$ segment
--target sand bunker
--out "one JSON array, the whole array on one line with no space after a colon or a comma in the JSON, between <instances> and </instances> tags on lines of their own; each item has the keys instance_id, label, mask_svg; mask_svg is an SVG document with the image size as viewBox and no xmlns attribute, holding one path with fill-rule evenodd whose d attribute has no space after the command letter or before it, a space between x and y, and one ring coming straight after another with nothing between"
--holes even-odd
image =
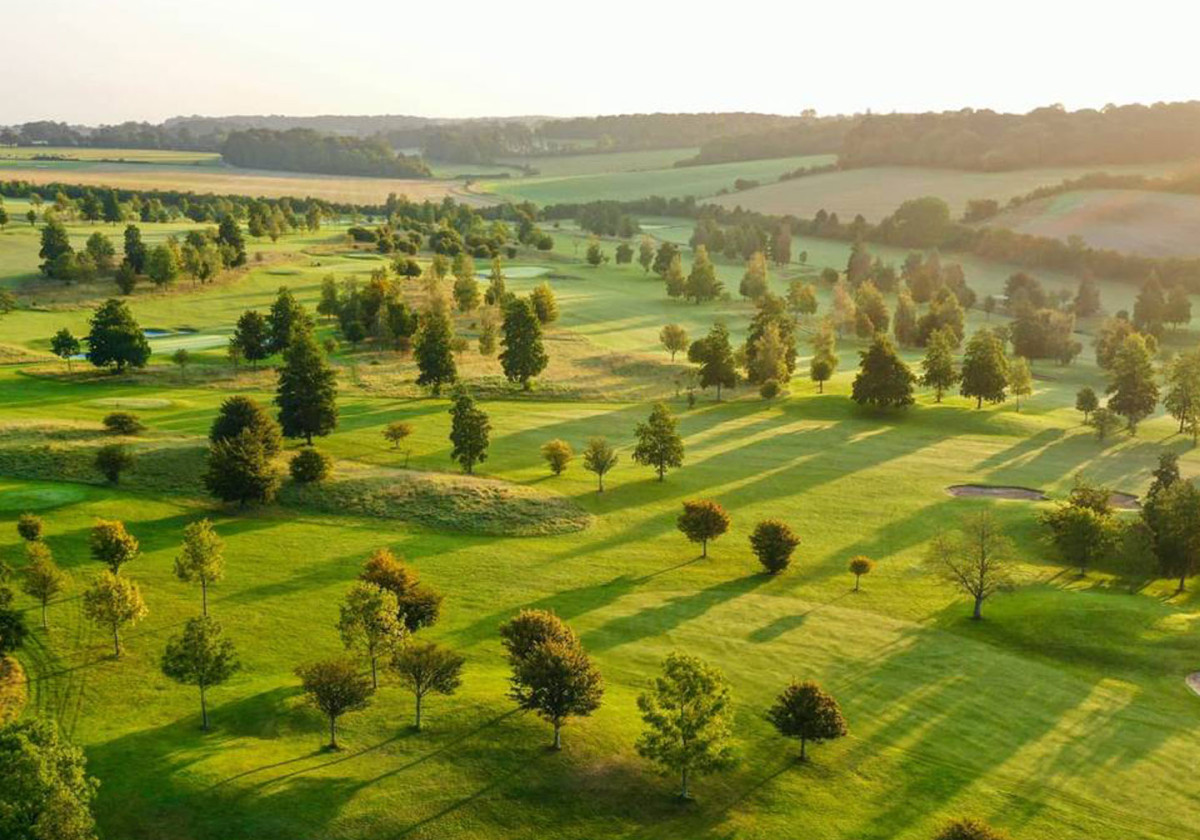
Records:
<instances>
[{"instance_id":1,"label":"sand bunker","mask_svg":"<svg viewBox=\"0 0 1200 840\"><path fill-rule=\"evenodd\" d=\"M1047 496L1040 491L1021 487L979 485L969 484L965 485L953 485L946 489L954 497L978 497L1035 501L1046 500Z\"/></svg>"},{"instance_id":2,"label":"sand bunker","mask_svg":"<svg viewBox=\"0 0 1200 840\"><path fill-rule=\"evenodd\" d=\"M1200 695L1200 672L1197 672L1190 675L1186 678L1186 683L1192 691L1199 695Z\"/></svg>"}]
</instances>

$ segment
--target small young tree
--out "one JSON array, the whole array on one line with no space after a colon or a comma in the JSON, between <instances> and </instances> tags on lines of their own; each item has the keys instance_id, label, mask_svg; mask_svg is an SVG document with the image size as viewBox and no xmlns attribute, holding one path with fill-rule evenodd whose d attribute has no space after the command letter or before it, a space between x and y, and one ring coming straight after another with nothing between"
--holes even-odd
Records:
<instances>
[{"instance_id":1,"label":"small young tree","mask_svg":"<svg viewBox=\"0 0 1200 840\"><path fill-rule=\"evenodd\" d=\"M738 376L728 330L724 324L717 322L711 329L708 335L692 343L688 351L688 360L699 365L699 381L702 388L716 387L717 402L721 401L722 388L733 388L737 383Z\"/></svg>"},{"instance_id":2,"label":"small young tree","mask_svg":"<svg viewBox=\"0 0 1200 840\"><path fill-rule=\"evenodd\" d=\"M43 520L37 515L30 513L24 513L19 516L17 523L17 527L18 535L24 540L28 542L39 542L42 538L44 529Z\"/></svg>"},{"instance_id":3,"label":"small young tree","mask_svg":"<svg viewBox=\"0 0 1200 840\"><path fill-rule=\"evenodd\" d=\"M1075 409L1083 413L1083 420L1084 424L1088 424L1092 412L1096 411L1099 407L1099 402L1095 391L1089 387L1084 387L1076 393Z\"/></svg>"},{"instance_id":4,"label":"small young tree","mask_svg":"<svg viewBox=\"0 0 1200 840\"><path fill-rule=\"evenodd\" d=\"M549 284L544 281L531 291L529 298L539 322L543 325L549 324L557 320L559 316L559 310L556 298Z\"/></svg>"},{"instance_id":5,"label":"small young tree","mask_svg":"<svg viewBox=\"0 0 1200 840\"><path fill-rule=\"evenodd\" d=\"M677 430L677 422L664 403L656 403L647 421L636 426L635 435L637 442L631 458L637 463L654 467L658 475L659 481L663 481L668 469L681 467L684 455L684 444Z\"/></svg>"},{"instance_id":6,"label":"small young tree","mask_svg":"<svg viewBox=\"0 0 1200 840\"><path fill-rule=\"evenodd\" d=\"M785 523L779 520L770 519L758 523L750 537L750 542L752 550L763 567L769 574L776 574L787 568L790 563L792 555L800 540L797 534Z\"/></svg>"},{"instance_id":7,"label":"small young tree","mask_svg":"<svg viewBox=\"0 0 1200 840\"><path fill-rule=\"evenodd\" d=\"M977 409L981 407L983 401L1000 402L1005 399L1008 380L1008 364L1004 352L1004 344L993 330L981 329L972 336L965 349L962 367L960 392L963 396L976 398Z\"/></svg>"},{"instance_id":8,"label":"small young tree","mask_svg":"<svg viewBox=\"0 0 1200 840\"><path fill-rule=\"evenodd\" d=\"M398 605L398 617L410 634L434 624L438 620L442 596L431 588L421 583L416 571L404 563L385 547L374 551L368 559L359 575L359 580L373 584L392 593L396 597Z\"/></svg>"},{"instance_id":9,"label":"small young tree","mask_svg":"<svg viewBox=\"0 0 1200 840\"><path fill-rule=\"evenodd\" d=\"M235 437L221 440L211 444L202 480L209 493L224 502L236 502L243 508L250 503L268 503L273 500L280 486L281 479L263 442L251 429L245 429Z\"/></svg>"},{"instance_id":10,"label":"small young tree","mask_svg":"<svg viewBox=\"0 0 1200 840\"><path fill-rule=\"evenodd\" d=\"M161 671L169 678L183 685L195 685L199 689L202 718L202 729L208 731L209 725L206 694L208 689L226 682L240 667L233 643L225 638L220 623L206 616L189 619L180 635L170 638L161 660Z\"/></svg>"},{"instance_id":11,"label":"small young tree","mask_svg":"<svg viewBox=\"0 0 1200 840\"><path fill-rule=\"evenodd\" d=\"M668 324L661 329L659 336L661 345L671 354L671 361L674 362L677 353L686 351L689 346L689 340L687 332L682 326L675 324Z\"/></svg>"},{"instance_id":12,"label":"small young tree","mask_svg":"<svg viewBox=\"0 0 1200 840\"><path fill-rule=\"evenodd\" d=\"M370 662L372 687L378 688L377 665L379 657L397 649L407 635L407 630L400 620L400 606L394 593L369 582L360 582L353 585L340 609L338 628L344 646L349 650L357 649L366 655Z\"/></svg>"},{"instance_id":13,"label":"small young tree","mask_svg":"<svg viewBox=\"0 0 1200 840\"><path fill-rule=\"evenodd\" d=\"M927 344L926 354L922 362L921 384L925 387L935 390L935 401L940 403L944 394L958 382L959 374L954 359L954 349L957 344L956 337L950 328L944 327L933 332Z\"/></svg>"},{"instance_id":14,"label":"small young tree","mask_svg":"<svg viewBox=\"0 0 1200 840\"><path fill-rule=\"evenodd\" d=\"M1039 522L1047 528L1049 541L1065 562L1079 568L1080 577L1086 574L1089 566L1113 549L1117 541L1117 529L1107 504L1099 508L1072 498L1039 515ZM1107 503L1108 490L1099 488Z\"/></svg>"},{"instance_id":15,"label":"small young tree","mask_svg":"<svg viewBox=\"0 0 1200 840\"><path fill-rule=\"evenodd\" d=\"M95 468L110 483L115 485L119 483L121 474L133 468L135 461L133 454L122 444L110 444L100 448L97 452L94 461Z\"/></svg>"},{"instance_id":16,"label":"small young tree","mask_svg":"<svg viewBox=\"0 0 1200 840\"><path fill-rule=\"evenodd\" d=\"M1016 410L1020 412L1020 401L1022 396L1026 396L1032 393L1033 387L1032 373L1028 360L1023 357L1017 357L1010 362L1008 372L1008 390L1014 397L1016 401Z\"/></svg>"},{"instance_id":17,"label":"small young tree","mask_svg":"<svg viewBox=\"0 0 1200 840\"><path fill-rule=\"evenodd\" d=\"M656 678L653 689L640 695L637 704L647 728L636 743L637 753L680 775L680 798L690 799L690 781L694 775L723 769L732 764L730 690L721 673L697 658L679 653L671 653L664 662L662 675Z\"/></svg>"},{"instance_id":18,"label":"small young tree","mask_svg":"<svg viewBox=\"0 0 1200 840\"><path fill-rule=\"evenodd\" d=\"M172 356L172 361L180 370L181 379L186 380L186 368L191 362L191 353L185 348L179 348Z\"/></svg>"},{"instance_id":19,"label":"small young tree","mask_svg":"<svg viewBox=\"0 0 1200 840\"><path fill-rule=\"evenodd\" d=\"M1110 380L1106 391L1110 394L1107 407L1126 420L1127 426L1131 434L1135 433L1137 424L1152 414L1158 402L1159 390L1155 380L1152 350L1145 337L1137 333L1126 337L1116 352L1109 370Z\"/></svg>"},{"instance_id":20,"label":"small young tree","mask_svg":"<svg viewBox=\"0 0 1200 840\"><path fill-rule=\"evenodd\" d=\"M599 707L603 693L603 682L600 674L577 641L548 640L540 643L514 664L510 695L522 709L535 712L554 727L553 749L561 750L561 730L569 717L588 716Z\"/></svg>"},{"instance_id":21,"label":"small young tree","mask_svg":"<svg viewBox=\"0 0 1200 840\"><path fill-rule=\"evenodd\" d=\"M148 613L137 584L111 571L104 571L94 579L92 586L83 593L83 614L95 624L112 632L115 659L121 657L120 629L127 624L135 624L144 618Z\"/></svg>"},{"instance_id":22,"label":"small young tree","mask_svg":"<svg viewBox=\"0 0 1200 840\"><path fill-rule=\"evenodd\" d=\"M855 577L854 592L860 591L860 583L861 577L870 573L874 567L874 561L867 557L859 554L851 559L848 566L849 570Z\"/></svg>"},{"instance_id":23,"label":"small young tree","mask_svg":"<svg viewBox=\"0 0 1200 840\"><path fill-rule=\"evenodd\" d=\"M107 431L115 435L132 436L145 431L145 427L136 415L126 412L111 412L103 418L102 423Z\"/></svg>"},{"instance_id":24,"label":"small young tree","mask_svg":"<svg viewBox=\"0 0 1200 840\"><path fill-rule=\"evenodd\" d=\"M578 645L578 637L555 613L545 610L525 609L500 626L499 633L510 664L515 666L542 644L553 641L568 645Z\"/></svg>"},{"instance_id":25,"label":"small young tree","mask_svg":"<svg viewBox=\"0 0 1200 840\"><path fill-rule=\"evenodd\" d=\"M560 439L554 439L542 445L541 453L554 475L561 475L566 469L574 454L570 444Z\"/></svg>"},{"instance_id":26,"label":"small young tree","mask_svg":"<svg viewBox=\"0 0 1200 840\"><path fill-rule=\"evenodd\" d=\"M242 357L251 362L253 367L257 368L257 362L268 358L272 353L270 339L270 327L265 316L255 310L248 310L241 315L236 323L231 342L240 348Z\"/></svg>"},{"instance_id":27,"label":"small young tree","mask_svg":"<svg viewBox=\"0 0 1200 840\"><path fill-rule=\"evenodd\" d=\"M956 534L941 531L931 543L928 556L937 573L947 582L974 598L973 619L980 620L984 601L1010 584L1011 580L1005 558L1011 549L988 510L965 518L961 531Z\"/></svg>"},{"instance_id":28,"label":"small young tree","mask_svg":"<svg viewBox=\"0 0 1200 840\"><path fill-rule=\"evenodd\" d=\"M598 492L602 493L604 489L604 476L618 463L618 456L605 437L591 437L583 453L583 460L585 468L598 476Z\"/></svg>"},{"instance_id":29,"label":"small young tree","mask_svg":"<svg viewBox=\"0 0 1200 840\"><path fill-rule=\"evenodd\" d=\"M767 714L767 718L783 737L799 739L801 744L800 761L806 761L806 746L808 742L818 743L842 737L848 732L845 720L835 699L813 681L792 681L779 696Z\"/></svg>"},{"instance_id":30,"label":"small young tree","mask_svg":"<svg viewBox=\"0 0 1200 840\"><path fill-rule=\"evenodd\" d=\"M405 687L414 694L415 702L414 730L420 731L422 727L423 702L426 695L434 693L446 696L454 694L461 684L461 671L466 659L455 652L431 642L426 643L410 641L395 652L391 660L391 667Z\"/></svg>"},{"instance_id":31,"label":"small young tree","mask_svg":"<svg viewBox=\"0 0 1200 840\"><path fill-rule=\"evenodd\" d=\"M55 564L49 547L41 542L28 542L26 546L27 563L23 571L22 591L39 602L41 610L41 621L43 629L48 629L47 614L47 604L67 586L68 576Z\"/></svg>"},{"instance_id":32,"label":"small young tree","mask_svg":"<svg viewBox=\"0 0 1200 840\"><path fill-rule=\"evenodd\" d=\"M55 356L67 362L69 372L72 372L72 359L81 353L81 342L66 328L62 328L51 338L51 349Z\"/></svg>"},{"instance_id":33,"label":"small young tree","mask_svg":"<svg viewBox=\"0 0 1200 840\"><path fill-rule=\"evenodd\" d=\"M730 517L722 506L712 500L683 501L683 511L677 519L677 528L692 542L702 544L702 557L707 557L707 543L726 533L731 523Z\"/></svg>"},{"instance_id":34,"label":"small young tree","mask_svg":"<svg viewBox=\"0 0 1200 840\"><path fill-rule=\"evenodd\" d=\"M115 574L119 574L123 565L139 557L139 544L137 539L127 531L123 522L116 520L105 520L97 519L90 533L89 540L90 551L93 559L105 564Z\"/></svg>"},{"instance_id":35,"label":"small young tree","mask_svg":"<svg viewBox=\"0 0 1200 840\"><path fill-rule=\"evenodd\" d=\"M1119 415L1106 407L1099 407L1094 410L1089 422L1096 430L1098 440L1103 441L1118 429L1121 423Z\"/></svg>"},{"instance_id":36,"label":"small young tree","mask_svg":"<svg viewBox=\"0 0 1200 840\"><path fill-rule=\"evenodd\" d=\"M224 577L225 564L223 554L223 543L209 519L205 518L189 524L184 530L184 538L180 553L175 559L174 570L176 577L181 581L187 583L199 583L202 593L202 615L207 616L207 590L210 585L219 581Z\"/></svg>"},{"instance_id":37,"label":"small young tree","mask_svg":"<svg viewBox=\"0 0 1200 840\"><path fill-rule=\"evenodd\" d=\"M818 392L823 393L824 382L829 380L837 369L838 358L834 352L835 342L835 334L830 324L826 321L817 329L812 340L813 354L810 361L810 378L818 384Z\"/></svg>"},{"instance_id":38,"label":"small young tree","mask_svg":"<svg viewBox=\"0 0 1200 840\"><path fill-rule=\"evenodd\" d=\"M328 718L330 739L328 750L338 750L337 735L337 720L347 713L364 709L368 706L373 690L371 683L365 676L361 675L353 662L343 659L329 659L302 666L296 669L296 673L311 704Z\"/></svg>"},{"instance_id":39,"label":"small young tree","mask_svg":"<svg viewBox=\"0 0 1200 840\"><path fill-rule=\"evenodd\" d=\"M455 397L450 411L451 417L451 425L450 440L452 444L451 458L459 463L467 474L472 474L474 465L486 460L490 437L490 421L486 412L477 407L472 397L464 391L460 391Z\"/></svg>"},{"instance_id":40,"label":"small young tree","mask_svg":"<svg viewBox=\"0 0 1200 840\"><path fill-rule=\"evenodd\" d=\"M327 479L332 467L332 459L327 455L313 448L308 448L296 453L289 462L289 472L293 480L299 484L316 483Z\"/></svg>"},{"instance_id":41,"label":"small young tree","mask_svg":"<svg viewBox=\"0 0 1200 840\"><path fill-rule=\"evenodd\" d=\"M534 309L534 305L527 299L516 299L507 305L501 329L503 349L499 357L506 378L512 382L519 382L526 391L531 387L531 380L544 370L549 360L543 346L541 324Z\"/></svg>"},{"instance_id":42,"label":"small young tree","mask_svg":"<svg viewBox=\"0 0 1200 840\"><path fill-rule=\"evenodd\" d=\"M398 449L401 443L411 436L414 428L411 423L403 421L395 421L388 424L383 432L383 436L387 441L391 442L394 448Z\"/></svg>"}]
</instances>

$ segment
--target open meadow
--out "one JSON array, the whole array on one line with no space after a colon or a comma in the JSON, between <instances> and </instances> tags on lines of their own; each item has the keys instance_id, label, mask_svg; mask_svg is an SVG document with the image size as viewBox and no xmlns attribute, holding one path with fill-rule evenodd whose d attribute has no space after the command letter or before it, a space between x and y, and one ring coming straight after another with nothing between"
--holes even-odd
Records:
<instances>
[{"instance_id":1,"label":"open meadow","mask_svg":"<svg viewBox=\"0 0 1200 840\"><path fill-rule=\"evenodd\" d=\"M1085 354L1071 366L1036 361L1032 395L976 410L970 399L921 392L910 411L883 414L860 409L848 398L863 340L840 338L838 371L820 394L806 376L814 318L801 319L798 371L782 397L766 400L749 386L687 401L678 384L692 366L661 349L658 330L675 322L697 339L720 319L740 346L756 308L738 297L693 305L666 297L661 280L635 265L586 265L587 236L570 222L547 228L555 247L506 260L509 290L521 296L547 282L562 313L544 332L550 364L530 391L505 381L498 360L478 353L479 314L455 313L459 370L491 420L491 447L470 479L451 462L449 400L417 386L414 355L345 341L331 318L316 319L318 339L333 338L340 422L316 447L334 459L334 473L317 492L286 482L277 503L243 510L214 503L201 484L209 428L223 399L237 393L270 405L278 359L234 369L224 348L243 310L267 310L281 285L313 312L326 274L366 281L389 260L347 242L345 221L333 220L317 232L248 240L249 263L202 286L182 278L163 292L142 283L126 302L141 327L159 331L147 369L117 376L50 357L50 337L63 326L83 335L93 306L115 292L110 278L69 286L37 276L38 229L15 222L0 234L0 282L23 306L0 317L0 344L17 361L0 366L0 560L22 565L16 518L29 511L45 519L47 544L73 584L49 605L49 630L36 627L17 657L28 675L29 715L50 716L83 751L100 784L94 810L105 837L126 840L366 840L370 838L723 838L840 837L921 840L954 816L976 815L1024 840L1177 840L1199 832L1200 699L1183 682L1197 666L1200 596L1126 561L1100 562L1082 577L1051 550L1035 517L1068 494L1077 475L1141 497L1161 452L1178 452L1184 477L1200 476L1200 456L1161 409L1132 435L1099 440L1073 407L1077 389L1106 383L1090 347L1096 318L1080 322ZM467 658L457 695L427 698L425 729L411 729L412 697L386 672L369 708L341 720L341 751L325 751L326 724L304 701L295 667L340 652L338 608L369 553L384 546L405 558L444 598L441 621L419 632ZM671 651L687 651L718 667L731 682L735 763L729 771L697 778L690 803L633 748L643 728L636 702ZM514 707L498 627L524 607L553 610L575 630L605 679L603 705L565 727L563 752L549 750L550 726ZM208 592L209 606L237 647L242 670L207 694L213 730L201 732L196 691L166 679L159 665L165 643L198 611L199 593L172 572L185 525L208 516L225 542L226 576ZM989 599L983 622L970 621L970 601L937 579L925 556L931 539L986 509L1011 540L1014 588ZM81 592L101 566L88 555L95 518L122 518L143 552L122 571L142 585L150 615L123 635L127 653L114 660L111 638L84 618ZM811 747L806 764L763 716L790 678L815 679L842 704L849 737ZM718 176L687 168L530 185L529 198L604 197L583 184L705 191L748 172L732 164ZM662 481L632 460L635 427L661 399L678 418L686 456ZM577 458L561 476L550 475L538 447L558 437L579 451L593 435L606 435L619 454L602 494ZM675 527L682 502L701 497L723 504L733 525L702 557ZM789 570L764 575L747 542L755 523L783 519L801 538ZM796 237L808 262L770 271L772 291L847 263L847 243ZM89 468L95 450L115 438L132 449L138 465L111 487ZM968 483L1042 489L1049 502L954 498L947 488ZM999 294L1013 267L964 259L965 278L980 295ZM678 219L641 219L654 239L686 243L692 223ZM146 431L117 439L100 424L114 409L135 412ZM1101 282L1105 310L1129 307L1135 288ZM98 229L119 240L120 227L68 223L76 248ZM846 562L857 554L877 562L857 592ZM199 226L143 224L150 245ZM1196 320L1166 336L1172 350L1196 345ZM381 432L396 420L413 425L402 448L392 448ZM734 292L744 267L718 259L717 276ZM427 306L422 280L400 280L403 300ZM970 310L967 333L1008 320ZM1047 288L1074 287L1075 278L1038 273ZM871 246L872 253L899 265L905 252ZM17 601L36 626L37 603L21 594ZM192 351L187 369L170 364L178 348ZM819 283L820 314L830 307L831 288ZM18 222L25 205L5 202Z\"/></svg>"}]
</instances>

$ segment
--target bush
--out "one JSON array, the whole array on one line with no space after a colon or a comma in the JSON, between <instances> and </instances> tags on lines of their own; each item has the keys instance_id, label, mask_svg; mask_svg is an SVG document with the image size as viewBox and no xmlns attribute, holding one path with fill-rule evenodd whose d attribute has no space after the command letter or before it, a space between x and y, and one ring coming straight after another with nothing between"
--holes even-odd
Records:
<instances>
[{"instance_id":1,"label":"bush","mask_svg":"<svg viewBox=\"0 0 1200 840\"><path fill-rule=\"evenodd\" d=\"M41 518L31 513L25 513L20 515L17 525L17 531L21 538L29 542L35 542L41 539L43 531L43 522Z\"/></svg>"},{"instance_id":2,"label":"bush","mask_svg":"<svg viewBox=\"0 0 1200 840\"><path fill-rule=\"evenodd\" d=\"M979 820L969 818L951 821L942 828L936 836L934 840L1007 840L1008 835Z\"/></svg>"},{"instance_id":3,"label":"bush","mask_svg":"<svg viewBox=\"0 0 1200 840\"><path fill-rule=\"evenodd\" d=\"M328 476L331 465L331 459L316 449L306 448L297 453L291 460L289 468L291 476L296 482L304 484L322 481Z\"/></svg>"},{"instance_id":4,"label":"bush","mask_svg":"<svg viewBox=\"0 0 1200 840\"><path fill-rule=\"evenodd\" d=\"M573 457L573 451L569 443L560 439L554 439L544 444L541 448L541 453L554 475L561 475Z\"/></svg>"},{"instance_id":5,"label":"bush","mask_svg":"<svg viewBox=\"0 0 1200 840\"><path fill-rule=\"evenodd\" d=\"M136 415L126 412L113 412L104 417L103 424L109 432L122 435L136 435L146 429Z\"/></svg>"},{"instance_id":6,"label":"bush","mask_svg":"<svg viewBox=\"0 0 1200 840\"><path fill-rule=\"evenodd\" d=\"M800 541L798 537L788 525L778 520L766 520L759 523L750 537L752 550L766 571L773 574L783 571L790 563L791 556Z\"/></svg>"},{"instance_id":7,"label":"bush","mask_svg":"<svg viewBox=\"0 0 1200 840\"><path fill-rule=\"evenodd\" d=\"M121 474L134 466L134 457L125 446L118 444L112 444L103 447L97 452L94 463L97 470L112 484L118 484Z\"/></svg>"},{"instance_id":8,"label":"bush","mask_svg":"<svg viewBox=\"0 0 1200 840\"><path fill-rule=\"evenodd\" d=\"M762 383L759 390L760 396L766 399L772 399L778 396L781 389L777 380L773 379L768 379Z\"/></svg>"}]
</instances>

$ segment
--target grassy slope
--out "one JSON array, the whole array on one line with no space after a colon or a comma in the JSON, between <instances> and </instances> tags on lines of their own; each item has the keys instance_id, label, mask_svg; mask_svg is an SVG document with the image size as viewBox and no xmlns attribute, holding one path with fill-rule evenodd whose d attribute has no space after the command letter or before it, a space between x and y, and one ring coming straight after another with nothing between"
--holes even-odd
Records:
<instances>
[{"instance_id":1,"label":"grassy slope","mask_svg":"<svg viewBox=\"0 0 1200 840\"><path fill-rule=\"evenodd\" d=\"M1125 580L1100 571L1081 581L1047 557L1031 517L1038 506L950 499L943 488L964 481L1017 484L1064 492L1075 470L1139 493L1162 446L1180 447L1188 476L1200 467L1160 417L1135 437L1098 445L1067 407L1080 384L1100 384L1094 365L1036 365L1037 393L1019 415L1009 406L975 412L956 399L891 420L857 413L847 400L854 345L841 346L842 371L823 398L798 381L790 399L767 404L753 398L681 411L688 465L662 485L628 460L632 425L648 411L645 403L487 402L495 429L486 473L570 495L597 518L589 530L561 537L511 540L436 533L393 522L266 510L232 518L199 501L93 487L0 479L0 556L13 557L17 513L37 507L48 520L51 547L81 583L93 573L85 538L93 516L124 517L147 551L129 570L145 587L152 617L128 636L129 657L111 662L103 636L79 620L78 585L52 608L53 629L21 654L33 677L33 707L58 717L104 781L97 807L109 837L203 840L247 833L262 838L639 836L656 838L830 836L922 838L950 814L978 813L1028 838L1175 838L1198 830L1200 807L1188 773L1200 746L1195 703L1181 677L1195 667L1196 596L1169 600L1165 581L1130 596ZM300 703L291 669L305 659L337 650L336 606L364 555L383 543L408 556L447 597L445 619L429 634L465 651L469 667L460 697L431 701L429 731L416 737L405 728L410 702L393 684L384 688L372 709L345 720L345 753L321 753L322 724ZM722 666L735 685L742 763L725 777L702 780L697 804L682 809L670 799L671 780L657 778L630 748L640 727L633 702L663 654L685 647ZM494 627L526 604L554 608L579 630L607 678L606 704L594 719L570 726L564 755L546 754L547 727L511 711ZM562 229L551 261L566 327L604 349L653 354L660 323L677 320L697 334L721 316L741 335L750 310L744 303L693 306L670 302L637 268L588 269L572 262L581 239ZM184 523L211 514L228 543L229 572L212 605L241 650L246 669L212 696L216 732L200 735L194 693L159 676L155 661L166 639L196 609L197 593L173 580L170 569ZM116 400L150 400L140 414L158 434L202 435L224 391L154 373L134 383L37 380L11 368L0 370L0 418L7 422L100 418ZM957 514L984 506L995 509L1020 547L1022 590L992 603L982 626L965 621L967 607L921 569L922 545ZM448 468L446 402L390 398L343 370L342 427L320 446L337 457L369 464L397 464L378 433L392 419L413 421L412 467ZM375 260L324 255L255 271L232 287L133 299L142 324L220 329L247 305L263 305L284 281L311 304L324 271L369 270ZM815 751L816 763L800 768L760 717L772 694L792 675L822 680L844 702L853 736ZM580 445L598 431L620 444L622 460L603 497L577 464L562 478L546 478L536 447L554 436ZM770 515L790 520L804 537L794 569L776 579L758 576L745 539L754 522ZM703 562L673 529L679 502L701 495L729 507L736 525ZM6 336L38 347L57 324L82 312L21 312L3 321ZM880 561L863 592L853 596L844 563L858 552ZM843 245L813 241L810 264L844 264ZM241 388L266 400L269 377L245 376ZM1004 269L967 277L985 294ZM737 283L738 267L721 265L726 283ZM684 228L667 226L654 233L682 237ZM521 292L541 279L514 279ZM303 239L272 247L297 251Z\"/></svg>"},{"instance_id":2,"label":"grassy slope","mask_svg":"<svg viewBox=\"0 0 1200 840\"><path fill-rule=\"evenodd\" d=\"M30 165L38 166L50 164L63 165L67 161L34 161L34 157L56 156L78 161L123 161L150 164L216 164L221 160L218 152L200 152L172 150L122 149L36 146L38 147L6 147L0 150L0 161L28 161Z\"/></svg>"},{"instance_id":3,"label":"grassy slope","mask_svg":"<svg viewBox=\"0 0 1200 840\"><path fill-rule=\"evenodd\" d=\"M1078 236L1091 246L1161 257L1190 257L1200 255L1200 240L1196 235L1200 227L1200 196L1133 190L1095 190L1070 192L1028 203L999 215L987 223L1035 235L1066 239L1071 236Z\"/></svg>"},{"instance_id":4,"label":"grassy slope","mask_svg":"<svg viewBox=\"0 0 1200 840\"><path fill-rule=\"evenodd\" d=\"M672 197L691 195L699 197L712 196L722 189L732 189L734 181L739 178L773 182L779 175L803 166L824 165L834 159L828 155L810 156L712 165L700 167L669 168L641 171L610 171L593 174L578 174L568 171L560 175L482 183L482 188L516 200L529 200L541 204L607 199L628 200L654 195Z\"/></svg>"},{"instance_id":5,"label":"grassy slope","mask_svg":"<svg viewBox=\"0 0 1200 840\"><path fill-rule=\"evenodd\" d=\"M760 212L810 217L823 208L849 220L859 213L870 221L877 221L893 211L905 200L925 196L937 196L947 201L955 215L960 215L969 199L990 198L1005 202L1012 197L1025 194L1040 186L1055 184L1067 178L1074 178L1098 169L1114 173L1142 173L1157 175L1176 170L1175 163L1150 166L1120 166L1036 169L994 173L899 167L882 167L846 170L787 181L716 199L716 203L730 207L739 206Z\"/></svg>"}]
</instances>

